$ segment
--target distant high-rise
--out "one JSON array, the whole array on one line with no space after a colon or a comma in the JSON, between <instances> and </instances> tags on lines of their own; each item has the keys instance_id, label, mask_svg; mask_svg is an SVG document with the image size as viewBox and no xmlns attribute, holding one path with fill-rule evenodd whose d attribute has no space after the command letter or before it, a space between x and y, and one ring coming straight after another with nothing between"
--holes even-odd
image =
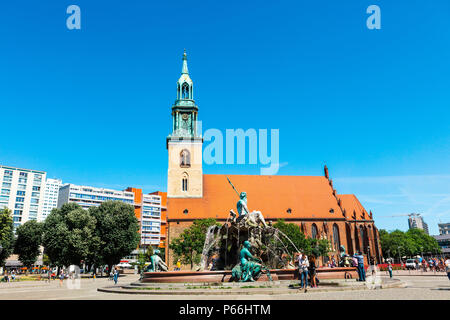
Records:
<instances>
[{"instance_id":1,"label":"distant high-rise","mask_svg":"<svg viewBox=\"0 0 450 320\"><path fill-rule=\"evenodd\" d=\"M409 229L419 229L424 230L426 234L429 234L428 225L424 222L423 218L420 214L414 213L413 213L409 215L408 223L409 227Z\"/></svg>"},{"instance_id":2,"label":"distant high-rise","mask_svg":"<svg viewBox=\"0 0 450 320\"><path fill-rule=\"evenodd\" d=\"M59 193L59 189L62 184L62 180L56 179L49 179L49 177L46 181L44 194L44 198L42 210L42 215L41 215L39 220L41 221L45 220L52 210L52 209L57 207L58 197Z\"/></svg>"},{"instance_id":3,"label":"distant high-rise","mask_svg":"<svg viewBox=\"0 0 450 320\"><path fill-rule=\"evenodd\" d=\"M4 166L0 165L0 181L1 185L0 204L0 209L5 207L11 209L13 216L14 229L15 229L22 224L30 220L41 220L42 210L42 205L44 197L44 191L46 179L46 172L41 171Z\"/></svg>"},{"instance_id":4,"label":"distant high-rise","mask_svg":"<svg viewBox=\"0 0 450 320\"><path fill-rule=\"evenodd\" d=\"M440 223L438 224L439 230L439 234L442 235L450 234L450 223Z\"/></svg>"}]
</instances>

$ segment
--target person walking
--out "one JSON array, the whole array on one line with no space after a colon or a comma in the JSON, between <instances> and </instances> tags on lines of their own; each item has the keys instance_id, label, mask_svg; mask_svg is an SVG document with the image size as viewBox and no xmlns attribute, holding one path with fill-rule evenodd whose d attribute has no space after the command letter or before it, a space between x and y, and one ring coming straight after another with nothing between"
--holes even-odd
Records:
<instances>
[{"instance_id":1,"label":"person walking","mask_svg":"<svg viewBox=\"0 0 450 320\"><path fill-rule=\"evenodd\" d=\"M299 272L301 272L301 280L300 289L303 289L304 287L304 292L307 292L308 280L308 273L309 263L307 255L303 255L299 262Z\"/></svg>"},{"instance_id":2,"label":"person walking","mask_svg":"<svg viewBox=\"0 0 450 320\"><path fill-rule=\"evenodd\" d=\"M393 267L392 269L392 264L393 263L389 262L388 267L389 275L392 280L393 273L392 275L392 273Z\"/></svg>"},{"instance_id":3,"label":"person walking","mask_svg":"<svg viewBox=\"0 0 450 320\"><path fill-rule=\"evenodd\" d=\"M361 252L360 250L357 254L353 256L357 259L357 268L359 277L358 281L363 281L367 280L365 278L364 261L364 257Z\"/></svg>"},{"instance_id":4,"label":"person walking","mask_svg":"<svg viewBox=\"0 0 450 320\"><path fill-rule=\"evenodd\" d=\"M60 287L62 287L64 278L64 272L61 270L59 277L60 281L59 283Z\"/></svg>"},{"instance_id":5,"label":"person walking","mask_svg":"<svg viewBox=\"0 0 450 320\"><path fill-rule=\"evenodd\" d=\"M447 275L450 281L450 256L447 256L446 259L445 264Z\"/></svg>"},{"instance_id":6,"label":"person walking","mask_svg":"<svg viewBox=\"0 0 450 320\"><path fill-rule=\"evenodd\" d=\"M179 271L181 270L181 262L178 258L176 265L176 270Z\"/></svg>"},{"instance_id":7,"label":"person walking","mask_svg":"<svg viewBox=\"0 0 450 320\"><path fill-rule=\"evenodd\" d=\"M119 271L116 269L114 272L114 282L116 286L118 282Z\"/></svg>"},{"instance_id":8,"label":"person walking","mask_svg":"<svg viewBox=\"0 0 450 320\"><path fill-rule=\"evenodd\" d=\"M12 270L11 274L11 278L13 282L15 281L16 277L16 275L15 270Z\"/></svg>"},{"instance_id":9,"label":"person walking","mask_svg":"<svg viewBox=\"0 0 450 320\"><path fill-rule=\"evenodd\" d=\"M311 256L311 260L309 262L309 267L308 269L310 277L310 284L311 288L317 287L316 278L316 258L313 256Z\"/></svg>"}]
</instances>

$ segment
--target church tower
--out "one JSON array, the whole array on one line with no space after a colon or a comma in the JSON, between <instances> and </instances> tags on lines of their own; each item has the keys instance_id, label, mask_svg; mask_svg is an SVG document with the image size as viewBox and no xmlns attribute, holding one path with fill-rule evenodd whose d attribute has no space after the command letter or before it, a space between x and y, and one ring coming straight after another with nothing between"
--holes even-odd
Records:
<instances>
[{"instance_id":1,"label":"church tower","mask_svg":"<svg viewBox=\"0 0 450 320\"><path fill-rule=\"evenodd\" d=\"M203 196L202 153L202 147L203 139L197 130L202 128L197 128L198 107L195 103L193 96L193 82L189 75L186 52L184 52L183 57L182 73L177 83L177 98L172 108L172 113L173 125L172 132L167 138L167 146L169 159L168 172L168 188L167 197L172 198L199 198Z\"/></svg>"}]
</instances>

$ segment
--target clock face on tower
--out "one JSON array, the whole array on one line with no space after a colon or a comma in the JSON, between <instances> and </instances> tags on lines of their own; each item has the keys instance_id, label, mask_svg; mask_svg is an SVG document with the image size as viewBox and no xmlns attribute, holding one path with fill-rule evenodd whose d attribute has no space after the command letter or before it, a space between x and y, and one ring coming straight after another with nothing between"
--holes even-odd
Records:
<instances>
[{"instance_id":1,"label":"clock face on tower","mask_svg":"<svg viewBox=\"0 0 450 320\"><path fill-rule=\"evenodd\" d=\"M183 121L187 121L189 117L188 114L183 114L182 117Z\"/></svg>"}]
</instances>

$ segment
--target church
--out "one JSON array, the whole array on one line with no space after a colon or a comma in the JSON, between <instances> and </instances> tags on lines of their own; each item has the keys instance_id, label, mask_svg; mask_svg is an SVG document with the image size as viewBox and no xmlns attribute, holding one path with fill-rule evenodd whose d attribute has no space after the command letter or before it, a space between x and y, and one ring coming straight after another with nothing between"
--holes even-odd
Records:
<instances>
[{"instance_id":1,"label":"church","mask_svg":"<svg viewBox=\"0 0 450 320\"><path fill-rule=\"evenodd\" d=\"M288 223L295 223L307 237L328 239L332 245L332 252L320 262L325 264L330 258L339 256L339 248L342 244L350 255L360 250L373 261L381 262L381 253L378 231L374 223L372 212L366 211L354 194L338 194L329 175L328 169L325 165L323 176L240 175L207 175L202 173L202 149L203 139L198 132L197 123L199 109L195 102L193 94L193 82L189 75L186 51L183 55L182 73L177 83L177 97L172 109L172 117L173 121L172 132L167 138L167 144L169 162L168 167L167 202L167 231L166 260L171 270L175 262L168 244L197 219L213 218L223 224L228 218L230 209L236 209L237 195L228 183L227 176L239 190L247 193L249 210L260 210L267 222L275 222L279 219L283 219Z\"/></svg>"}]
</instances>

